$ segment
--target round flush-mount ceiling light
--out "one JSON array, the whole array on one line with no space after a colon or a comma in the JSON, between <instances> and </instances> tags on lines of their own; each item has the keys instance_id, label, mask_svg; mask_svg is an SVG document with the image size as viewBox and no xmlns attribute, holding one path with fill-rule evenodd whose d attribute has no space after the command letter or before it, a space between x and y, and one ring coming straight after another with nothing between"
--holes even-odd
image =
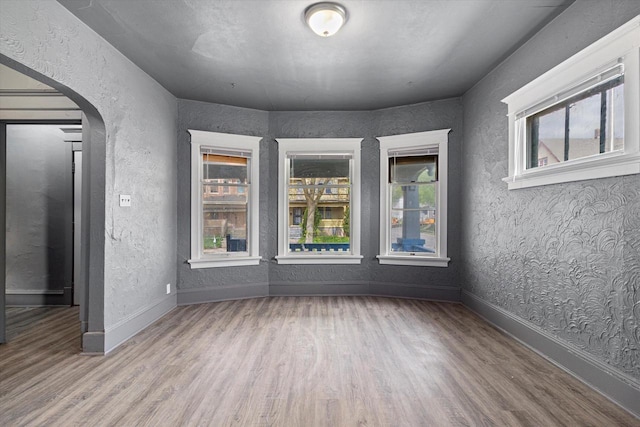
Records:
<instances>
[{"instance_id":1,"label":"round flush-mount ceiling light","mask_svg":"<svg viewBox=\"0 0 640 427\"><path fill-rule=\"evenodd\" d=\"M321 2L309 6L305 11L305 20L307 24L313 32L322 37L328 37L333 35L339 31L346 21L347 17L345 8L337 3L327 2Z\"/></svg>"}]
</instances>

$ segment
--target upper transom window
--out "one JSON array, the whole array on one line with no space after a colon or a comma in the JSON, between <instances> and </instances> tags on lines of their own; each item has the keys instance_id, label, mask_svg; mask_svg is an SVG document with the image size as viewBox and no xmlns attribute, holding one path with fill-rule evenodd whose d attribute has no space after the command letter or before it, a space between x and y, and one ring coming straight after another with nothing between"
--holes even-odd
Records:
<instances>
[{"instance_id":1,"label":"upper transom window","mask_svg":"<svg viewBox=\"0 0 640 427\"><path fill-rule=\"evenodd\" d=\"M511 189L604 177L640 173L640 108L640 52L640 16L629 22L557 66L503 100L509 107L509 177L503 179Z\"/></svg>"},{"instance_id":2,"label":"upper transom window","mask_svg":"<svg viewBox=\"0 0 640 427\"><path fill-rule=\"evenodd\" d=\"M552 165L572 160L620 150L624 150L624 75L621 65L604 74L610 74L609 79L568 98L526 118L528 151L528 160L527 169ZM599 81L604 77L600 75L594 80Z\"/></svg>"}]
</instances>

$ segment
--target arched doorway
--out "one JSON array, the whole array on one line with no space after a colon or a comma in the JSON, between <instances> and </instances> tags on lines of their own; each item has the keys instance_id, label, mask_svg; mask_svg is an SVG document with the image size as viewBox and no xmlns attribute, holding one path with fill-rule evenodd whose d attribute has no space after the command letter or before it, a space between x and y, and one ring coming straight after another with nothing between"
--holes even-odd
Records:
<instances>
[{"instance_id":1,"label":"arched doorway","mask_svg":"<svg viewBox=\"0 0 640 427\"><path fill-rule=\"evenodd\" d=\"M1 54L0 63L43 83L59 91L78 105L83 113L83 153L82 172L83 178L81 215L82 219L81 238L82 255L80 262L80 280L84 282L85 291L80 304L80 315L82 334L82 347L84 353L104 353L104 249L105 195L105 156L106 138L104 121L95 107L83 97L71 89ZM5 255L6 251L5 219L6 194L5 190L6 172L6 148L2 147L0 158L0 178L2 182L0 186L0 198L3 207L0 211L0 248L3 255L0 264L0 343L5 341Z\"/></svg>"}]
</instances>

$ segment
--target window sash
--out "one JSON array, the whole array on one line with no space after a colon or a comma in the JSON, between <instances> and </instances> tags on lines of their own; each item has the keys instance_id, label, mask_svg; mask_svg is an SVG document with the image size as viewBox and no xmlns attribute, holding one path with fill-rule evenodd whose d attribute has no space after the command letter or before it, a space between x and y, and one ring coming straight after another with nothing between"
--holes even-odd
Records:
<instances>
[{"instance_id":1,"label":"window sash","mask_svg":"<svg viewBox=\"0 0 640 427\"><path fill-rule=\"evenodd\" d=\"M250 230L251 219L250 174L251 163L249 155L233 156L234 151L224 150L217 150L211 147L201 147L202 157L202 163L200 167L204 174L204 165L238 165L245 166L246 172L245 182L233 183L224 178L218 176L208 179L202 177L201 184L202 228L200 232L202 233L200 251L203 257L230 256L248 256L251 247ZM240 230L244 229L244 238L233 238L228 228L213 238L219 237L226 242L226 249L219 246L207 249L207 245L211 245L210 241L212 236L208 236L206 230L216 227L207 226L205 215L206 211L215 213L215 207L220 207L220 213L224 216L229 213L223 208L243 206L240 211L244 216L244 224L231 224L235 226L240 226ZM224 198L233 193L230 188L236 188L236 193L240 187L244 189L241 200L207 200L206 194L214 194L216 198ZM217 187L219 191L210 193L206 191L207 187ZM238 248L245 248L242 250L233 250ZM214 251L220 247L221 251Z\"/></svg>"},{"instance_id":2,"label":"window sash","mask_svg":"<svg viewBox=\"0 0 640 427\"><path fill-rule=\"evenodd\" d=\"M426 183L433 182L438 180L438 158L437 154L429 154L431 155L409 156L389 156L389 172L388 174L390 183ZM420 173L416 175L415 179L413 180L404 181L400 179L402 169L406 169L411 166L419 166L423 164L428 171L430 165L433 169L433 178L429 180L420 180L420 176L424 173L424 169L420 170ZM431 174L426 175L430 176Z\"/></svg>"},{"instance_id":3,"label":"window sash","mask_svg":"<svg viewBox=\"0 0 640 427\"><path fill-rule=\"evenodd\" d=\"M291 192L300 189L337 189L330 192L325 191L318 202L318 206L316 206L316 211L320 213L322 197L329 195L333 198L342 196L348 196L346 201L351 217L352 190L353 158L352 154L332 153L312 154L287 152L285 160L287 174L285 178L287 183L287 196L284 201L286 212L291 212L291 196L298 194ZM294 159L317 160L335 159L342 160L348 160L348 173L344 176L326 177L328 176L316 177L292 177L291 173L293 169L292 164ZM287 253L292 254L306 256L310 255L314 256L335 255L354 255L352 239L354 237L350 234L348 243L349 247L348 251L344 251L341 244L341 249L336 251L326 250L312 251L314 250L292 250L292 245L296 248L297 244L288 241L287 246ZM293 180L320 179L335 181L344 180L346 177L348 184L303 184ZM287 236L290 232L291 225L287 224ZM301 208L303 216L306 206ZM352 219L350 216L348 224L352 224ZM344 194L344 189L348 190L346 195ZM329 247L329 244L321 246ZM343 188L343 192L339 191Z\"/></svg>"},{"instance_id":4,"label":"window sash","mask_svg":"<svg viewBox=\"0 0 640 427\"><path fill-rule=\"evenodd\" d=\"M523 110L515 114L516 120L533 115L556 105L564 102L570 98L576 97L583 93L588 92L595 87L602 85L614 80L624 77L624 64L616 63L615 65L608 67L603 71L567 89L562 90L538 103Z\"/></svg>"},{"instance_id":5,"label":"window sash","mask_svg":"<svg viewBox=\"0 0 640 427\"><path fill-rule=\"evenodd\" d=\"M221 182L206 180L202 180L200 184L204 186L217 187L225 186L234 187L249 187L252 185L248 183L235 183Z\"/></svg>"},{"instance_id":6,"label":"window sash","mask_svg":"<svg viewBox=\"0 0 640 427\"><path fill-rule=\"evenodd\" d=\"M429 256L438 255L438 246L439 234L437 230L438 221L439 183L433 181L425 183L412 183L404 184L392 183L388 184L388 192L389 196L387 205L389 214L389 222L387 225L387 252L392 254L401 255L407 255L416 256L416 255ZM426 251L412 250L402 250L398 249L400 241L396 240L395 243L392 238L393 225L394 212L401 213L404 221L406 217L403 213L420 213L427 211L434 211L433 223L435 232L434 235L433 250ZM425 206L412 208L398 207L393 207L393 191L394 187L403 187L405 186L433 186L435 190L434 201L434 206ZM419 218L418 229L423 225ZM403 234L401 239L408 239ZM420 229L419 236L423 234ZM401 246L404 248L407 246Z\"/></svg>"},{"instance_id":7,"label":"window sash","mask_svg":"<svg viewBox=\"0 0 640 427\"><path fill-rule=\"evenodd\" d=\"M220 183L227 184L227 180L238 179L242 182L251 183L251 156L241 152L233 156L233 152L228 150L218 151L210 147L201 147L201 159L202 179L204 181L214 179L224 181ZM204 178L212 173L214 176L208 178Z\"/></svg>"},{"instance_id":8,"label":"window sash","mask_svg":"<svg viewBox=\"0 0 640 427\"><path fill-rule=\"evenodd\" d=\"M611 143L611 150L606 150L607 126L610 126L610 134L615 135L615 123L607 123L610 118L609 113L610 107L607 92L617 87L624 86L624 74L617 73L609 76L604 83L589 86L581 92L576 93L571 97L551 105L541 111L526 117L526 128L527 161L525 164L527 169L542 167L539 163L538 155L539 145L542 140L539 136L538 129L540 119L550 114L564 110L564 129L564 141L563 156L557 160L561 163L570 160L569 155L571 136L571 107L581 101L600 94L600 110L598 128L599 154L613 150L614 142ZM621 139L624 141L624 134Z\"/></svg>"},{"instance_id":9,"label":"window sash","mask_svg":"<svg viewBox=\"0 0 640 427\"><path fill-rule=\"evenodd\" d=\"M295 179L342 179L347 178L350 182L351 170L351 160L350 156L340 156L340 158L322 158L318 156L304 156L303 158L299 157L289 157L289 162L290 168L289 172L290 180Z\"/></svg>"}]
</instances>

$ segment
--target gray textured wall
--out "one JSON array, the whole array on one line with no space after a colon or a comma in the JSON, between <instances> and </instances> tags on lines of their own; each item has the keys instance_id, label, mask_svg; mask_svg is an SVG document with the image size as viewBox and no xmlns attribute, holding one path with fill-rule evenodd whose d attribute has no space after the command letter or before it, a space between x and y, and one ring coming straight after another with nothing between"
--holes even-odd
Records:
<instances>
[{"instance_id":1,"label":"gray textured wall","mask_svg":"<svg viewBox=\"0 0 640 427\"><path fill-rule=\"evenodd\" d=\"M640 379L640 210L640 175L594 180L509 191L501 178L508 175L508 135L507 108L501 99L640 13L640 2L636 1L577 1L486 77L463 97L465 138L464 145L462 195L462 248L465 290L538 326L562 340L583 350L599 360L635 378Z\"/></svg>"},{"instance_id":2,"label":"gray textured wall","mask_svg":"<svg viewBox=\"0 0 640 427\"><path fill-rule=\"evenodd\" d=\"M0 54L64 86L83 98L98 110L104 121L106 133L105 189L93 187L97 194L105 193L104 224L97 225L104 230L104 323L106 330L124 321L165 297L165 284L176 282L176 140L177 101L173 96L59 4L52 1L17 1L3 0L0 18ZM118 197L120 193L132 195L132 208L124 209L118 208Z\"/></svg>"},{"instance_id":3,"label":"gray textured wall","mask_svg":"<svg viewBox=\"0 0 640 427\"><path fill-rule=\"evenodd\" d=\"M263 293L257 292L258 296L265 293L268 285L268 267L265 260L256 266L234 267L221 267L202 269L191 269L187 261L190 257L190 198L191 168L190 147L188 129L256 136L268 136L268 113L263 111L206 103L196 101L178 100L178 107L178 230L177 247L178 269L178 285L180 290L207 289L242 286L250 284L263 288ZM267 167L269 163L269 150L264 139L261 143L260 162L260 212L267 212L269 179ZM263 254L270 238L268 230L268 219L264 214L259 217L260 239L260 253Z\"/></svg>"},{"instance_id":4,"label":"gray textured wall","mask_svg":"<svg viewBox=\"0 0 640 427\"><path fill-rule=\"evenodd\" d=\"M283 287L290 284L296 285L296 289L288 288L287 293L322 293L324 287L341 284L343 288L334 287L323 291L329 293L358 293L360 288L369 281L370 251L365 241L370 223L367 207L371 198L370 183L362 179L362 214L361 223L363 240L361 252L364 257L360 265L279 265L273 258L277 253L277 202L271 206L268 214L273 220L271 245L265 254L270 259L270 283L278 287ZM270 134L276 138L361 138L366 139L362 146L362 169L366 170L379 163L375 155L371 113L363 112L271 112L270 117ZM278 192L277 142L273 141L270 147L276 162L271 168L270 193L276 196ZM306 285L307 289L298 289Z\"/></svg>"},{"instance_id":5,"label":"gray textured wall","mask_svg":"<svg viewBox=\"0 0 640 427\"><path fill-rule=\"evenodd\" d=\"M414 267L371 264L371 280L383 283L427 285L431 287L462 287L460 273L461 266L460 249L460 225L462 208L460 195L462 190L461 170L463 135L463 115L461 99L449 99L376 111L375 123L377 136L385 136L439 129L452 128L449 134L448 205L448 254L451 259L448 268L434 268ZM371 244L374 255L378 253L379 215L376 211L370 227ZM379 175L376 167L368 172L375 178L372 190L371 206L375 208L379 203ZM407 296L413 295L408 289ZM443 295L450 294L446 291Z\"/></svg>"},{"instance_id":6,"label":"gray textured wall","mask_svg":"<svg viewBox=\"0 0 640 427\"><path fill-rule=\"evenodd\" d=\"M73 198L72 192L71 143L64 140L64 133L56 125L7 125L6 224L6 292L43 292L58 291L62 293L65 287L71 287L71 248L72 224L69 220ZM60 294L56 302L60 304L69 303ZM40 294L39 298L44 303L47 299Z\"/></svg>"},{"instance_id":7,"label":"gray textured wall","mask_svg":"<svg viewBox=\"0 0 640 427\"><path fill-rule=\"evenodd\" d=\"M459 277L460 165L462 138L462 103L458 98L409 106L366 112L266 112L184 100L179 100L178 161L178 261L179 287L181 291L212 290L205 298L222 297L228 294L214 292L216 288L252 284L271 284L270 293L302 294L307 293L389 293L389 286L395 286L397 295L422 296L429 295L445 299L458 299ZM278 265L274 258L277 253L277 138L318 138L363 138L362 153L363 174L362 179L362 254L364 258L361 265ZM190 149L186 129L194 129L262 136L260 183L260 250L263 260L258 267L232 267L192 270L186 262L190 255ZM453 261L448 268L380 266L375 257L378 253L379 219L379 146L374 137L438 129L453 128L450 136L449 239L449 254ZM419 288L430 288L428 294Z\"/></svg>"}]
</instances>

